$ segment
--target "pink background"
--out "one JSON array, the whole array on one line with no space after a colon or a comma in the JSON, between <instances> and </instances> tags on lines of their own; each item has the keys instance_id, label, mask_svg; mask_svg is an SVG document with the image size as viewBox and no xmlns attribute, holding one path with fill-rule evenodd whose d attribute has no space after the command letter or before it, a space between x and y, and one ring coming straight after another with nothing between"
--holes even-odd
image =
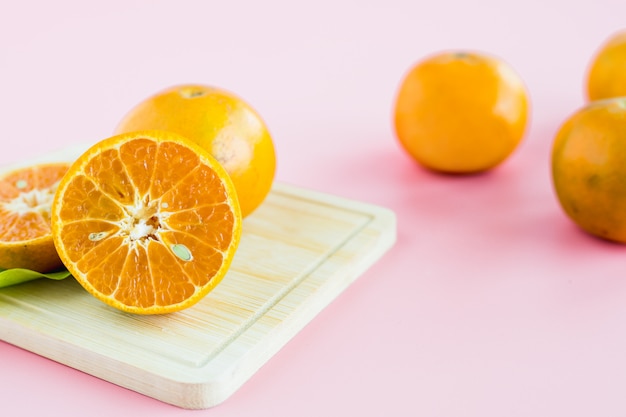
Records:
<instances>
[{"instance_id":1,"label":"pink background","mask_svg":"<svg viewBox=\"0 0 626 417\"><path fill-rule=\"evenodd\" d=\"M548 156L555 131L567 116L582 104L585 71L594 51L611 33L625 25L626 4L623 0L565 1L440 0L429 2L391 0L243 1L113 1L5 1L0 8L0 110L3 149L0 164L13 163L78 142L92 142L107 137L123 114L140 99L174 83L199 82L230 89L246 99L263 115L274 137L279 160L277 180L392 208L398 215L398 244L324 311L226 402L210 410L186 411L143 396L0 342L0 414L10 416L325 416L624 416L626 409L626 247L602 242L580 232L564 215L552 194ZM420 169L398 148L391 125L391 109L397 85L407 69L423 56L449 47L480 50L500 56L517 70L527 83L533 104L532 123L524 143L504 165L487 175L456 178L438 176Z\"/></svg>"}]
</instances>

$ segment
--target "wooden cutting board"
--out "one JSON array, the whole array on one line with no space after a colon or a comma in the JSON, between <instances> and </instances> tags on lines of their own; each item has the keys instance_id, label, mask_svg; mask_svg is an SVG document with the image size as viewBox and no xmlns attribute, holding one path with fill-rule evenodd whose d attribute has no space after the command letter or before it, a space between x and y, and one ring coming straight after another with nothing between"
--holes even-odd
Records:
<instances>
[{"instance_id":1,"label":"wooden cutting board","mask_svg":"<svg viewBox=\"0 0 626 417\"><path fill-rule=\"evenodd\" d=\"M181 312L160 316L135 316L112 309L91 296L71 277L62 281L40 280L0 289L0 339L35 353L121 386L182 408L197 409L209 408L223 402L325 307L391 247L396 239L395 215L388 209L277 183L263 205L244 221L241 243L229 272L215 290L194 306ZM85 146L77 146L37 160L71 160L84 150Z\"/></svg>"}]
</instances>

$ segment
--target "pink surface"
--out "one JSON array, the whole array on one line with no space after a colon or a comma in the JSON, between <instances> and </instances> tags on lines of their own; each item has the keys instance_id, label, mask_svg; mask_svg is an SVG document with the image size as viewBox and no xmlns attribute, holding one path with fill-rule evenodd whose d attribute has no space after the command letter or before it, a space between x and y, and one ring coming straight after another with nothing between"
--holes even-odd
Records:
<instances>
[{"instance_id":1,"label":"pink surface","mask_svg":"<svg viewBox=\"0 0 626 417\"><path fill-rule=\"evenodd\" d=\"M552 191L549 173L549 153L553 135L563 119L583 103L583 78L591 56L608 35L625 24L626 2L605 0L590 2L531 0L521 2L444 0L435 2L385 0L292 2L286 1L107 1L95 6L90 2L62 0L13 2L0 7L0 107L3 148L0 164L8 164L72 144L106 138L127 109L149 94L173 84L196 81L232 89L256 107L268 123L275 139L279 164L276 180L389 207L398 214L398 244L323 312L227 401L211 410L189 411L173 407L0 342L0 413L9 416L308 416L335 415L368 416L623 416L626 408L626 247L601 242L582 233L562 214ZM469 48L497 54L511 64L526 80L533 103L532 125L522 146L504 165L489 174L471 177L442 177L424 171L409 160L397 146L391 125L391 107L399 79L416 60L429 53L448 48Z\"/></svg>"}]
</instances>

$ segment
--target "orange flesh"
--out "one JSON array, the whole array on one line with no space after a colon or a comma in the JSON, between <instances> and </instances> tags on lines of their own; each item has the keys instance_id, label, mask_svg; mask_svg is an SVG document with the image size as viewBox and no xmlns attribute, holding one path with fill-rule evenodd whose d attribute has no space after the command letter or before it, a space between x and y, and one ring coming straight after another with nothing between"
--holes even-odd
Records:
<instances>
[{"instance_id":1,"label":"orange flesh","mask_svg":"<svg viewBox=\"0 0 626 417\"><path fill-rule=\"evenodd\" d=\"M52 164L32 167L11 172L0 181L0 241L9 242L25 241L41 237L51 233L50 220L50 206L56 189L56 185L68 168L69 164Z\"/></svg>"},{"instance_id":2,"label":"orange flesh","mask_svg":"<svg viewBox=\"0 0 626 417\"><path fill-rule=\"evenodd\" d=\"M238 212L233 207L232 195L223 182L214 167L202 162L196 151L175 141L156 141L150 137L121 141L118 146L104 146L81 166L76 168L67 184L63 184L64 194L58 211L59 243L65 263L86 288L105 301L109 300L116 307L144 312L164 312L160 308L168 308L194 298L194 302L218 283L210 281L231 261L233 245L238 238Z\"/></svg>"}]
</instances>

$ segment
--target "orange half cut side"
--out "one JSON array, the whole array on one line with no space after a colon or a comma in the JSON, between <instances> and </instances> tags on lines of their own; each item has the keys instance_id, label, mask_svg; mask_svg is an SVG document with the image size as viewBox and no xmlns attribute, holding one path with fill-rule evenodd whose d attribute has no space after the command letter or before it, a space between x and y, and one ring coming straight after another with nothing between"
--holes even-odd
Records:
<instances>
[{"instance_id":1,"label":"orange half cut side","mask_svg":"<svg viewBox=\"0 0 626 417\"><path fill-rule=\"evenodd\" d=\"M217 285L227 272L239 243L241 231L241 214L234 187L227 173L209 153L182 136L163 131L142 131L115 136L99 142L79 157L59 185L52 207L52 223L54 242L63 263L85 289L100 300L122 311L139 314L162 314L181 310L195 304Z\"/></svg>"},{"instance_id":2,"label":"orange half cut side","mask_svg":"<svg viewBox=\"0 0 626 417\"><path fill-rule=\"evenodd\" d=\"M0 176L0 269L24 268L40 272L49 272L64 267L54 247L52 235L50 214L53 198L60 180L70 167L70 162L38 164L19 168L9 171Z\"/></svg>"}]
</instances>

